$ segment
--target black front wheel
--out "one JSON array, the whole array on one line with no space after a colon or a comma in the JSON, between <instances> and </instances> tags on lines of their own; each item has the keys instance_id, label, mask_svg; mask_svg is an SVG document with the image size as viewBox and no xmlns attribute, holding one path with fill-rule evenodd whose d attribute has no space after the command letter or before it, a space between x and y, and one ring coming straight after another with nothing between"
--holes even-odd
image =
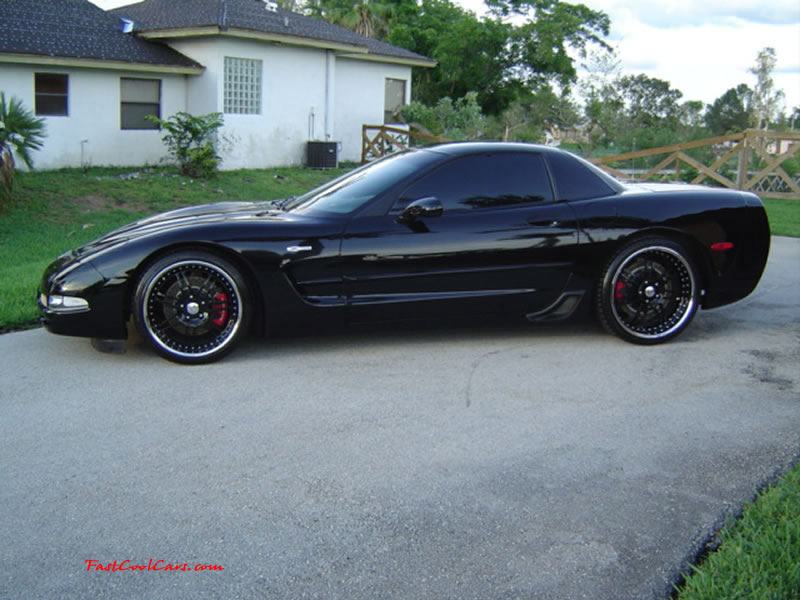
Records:
<instances>
[{"instance_id":1,"label":"black front wheel","mask_svg":"<svg viewBox=\"0 0 800 600\"><path fill-rule=\"evenodd\" d=\"M229 262L213 254L199 251L177 253L161 258L148 267L139 279L133 299L132 311L138 332L159 354L172 361L187 364L211 363L229 353L245 334L250 308L247 301L247 288L241 273Z\"/></svg>"},{"instance_id":2,"label":"black front wheel","mask_svg":"<svg viewBox=\"0 0 800 600\"><path fill-rule=\"evenodd\" d=\"M640 344L656 344L672 339L686 328L696 313L699 301L699 285L696 271L688 254L681 245L671 240L660 238L646 238L632 242L619 251L606 267L598 289L597 308L601 323L612 333L627 341Z\"/></svg>"}]
</instances>

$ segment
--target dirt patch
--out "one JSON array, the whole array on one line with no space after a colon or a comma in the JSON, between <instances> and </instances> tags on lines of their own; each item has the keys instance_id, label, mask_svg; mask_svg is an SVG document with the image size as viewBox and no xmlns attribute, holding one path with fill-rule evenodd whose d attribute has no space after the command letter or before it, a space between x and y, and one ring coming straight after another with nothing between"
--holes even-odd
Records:
<instances>
[{"instance_id":1,"label":"dirt patch","mask_svg":"<svg viewBox=\"0 0 800 600\"><path fill-rule=\"evenodd\" d=\"M102 196L90 195L74 198L71 202L72 204L83 212L94 212L106 210L109 206L109 199Z\"/></svg>"}]
</instances>

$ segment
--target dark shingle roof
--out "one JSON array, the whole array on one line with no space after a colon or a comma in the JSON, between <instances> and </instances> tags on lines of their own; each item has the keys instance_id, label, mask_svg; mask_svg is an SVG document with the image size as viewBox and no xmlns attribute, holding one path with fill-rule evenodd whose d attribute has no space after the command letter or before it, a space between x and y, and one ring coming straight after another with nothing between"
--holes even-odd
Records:
<instances>
[{"instance_id":1,"label":"dark shingle roof","mask_svg":"<svg viewBox=\"0 0 800 600\"><path fill-rule=\"evenodd\" d=\"M23 54L53 57L120 61L172 67L200 68L199 64L176 51L160 43L144 40L121 31L119 16L110 14L86 0L0 0L0 53Z\"/></svg>"},{"instance_id":2,"label":"dark shingle roof","mask_svg":"<svg viewBox=\"0 0 800 600\"><path fill-rule=\"evenodd\" d=\"M216 26L222 31L233 29L296 37L326 42L355 46L372 54L390 58L433 63L430 59L410 51L357 34L347 29L316 18L305 16L278 8L275 12L267 10L264 0L145 0L141 2L109 11L116 15L134 20L136 32L155 32L163 30Z\"/></svg>"}]
</instances>

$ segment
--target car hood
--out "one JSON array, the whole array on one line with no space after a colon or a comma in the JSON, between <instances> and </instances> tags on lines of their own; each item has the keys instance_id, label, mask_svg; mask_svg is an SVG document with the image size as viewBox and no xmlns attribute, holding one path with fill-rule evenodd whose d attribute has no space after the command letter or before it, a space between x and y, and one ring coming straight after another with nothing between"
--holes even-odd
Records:
<instances>
[{"instance_id":1,"label":"car hood","mask_svg":"<svg viewBox=\"0 0 800 600\"><path fill-rule=\"evenodd\" d=\"M274 209L273 201L238 201L236 202L225 202L187 207L153 215L137 221L110 232L95 240L71 252L73 258L81 258L127 241L152 235L165 231L206 224L217 224L235 221L284 222L296 221L302 217Z\"/></svg>"},{"instance_id":2,"label":"car hood","mask_svg":"<svg viewBox=\"0 0 800 600\"><path fill-rule=\"evenodd\" d=\"M239 201L235 202L225 202L186 207L150 216L133 223L113 232L109 235L133 231L146 232L153 229L170 228L187 224L193 224L253 218L253 217L276 218L284 214L274 209L272 201L262 201L258 202L246 201Z\"/></svg>"}]
</instances>

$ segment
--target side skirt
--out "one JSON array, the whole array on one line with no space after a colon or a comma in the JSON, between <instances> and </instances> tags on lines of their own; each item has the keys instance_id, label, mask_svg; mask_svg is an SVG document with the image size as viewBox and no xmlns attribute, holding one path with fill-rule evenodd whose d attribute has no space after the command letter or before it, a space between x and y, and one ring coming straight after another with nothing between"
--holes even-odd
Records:
<instances>
[{"instance_id":1,"label":"side skirt","mask_svg":"<svg viewBox=\"0 0 800 600\"><path fill-rule=\"evenodd\" d=\"M563 293L558 299L545 309L537 312L526 314L526 318L531 322L555 321L567 319L574 314L586 293L583 291L572 291Z\"/></svg>"}]
</instances>

